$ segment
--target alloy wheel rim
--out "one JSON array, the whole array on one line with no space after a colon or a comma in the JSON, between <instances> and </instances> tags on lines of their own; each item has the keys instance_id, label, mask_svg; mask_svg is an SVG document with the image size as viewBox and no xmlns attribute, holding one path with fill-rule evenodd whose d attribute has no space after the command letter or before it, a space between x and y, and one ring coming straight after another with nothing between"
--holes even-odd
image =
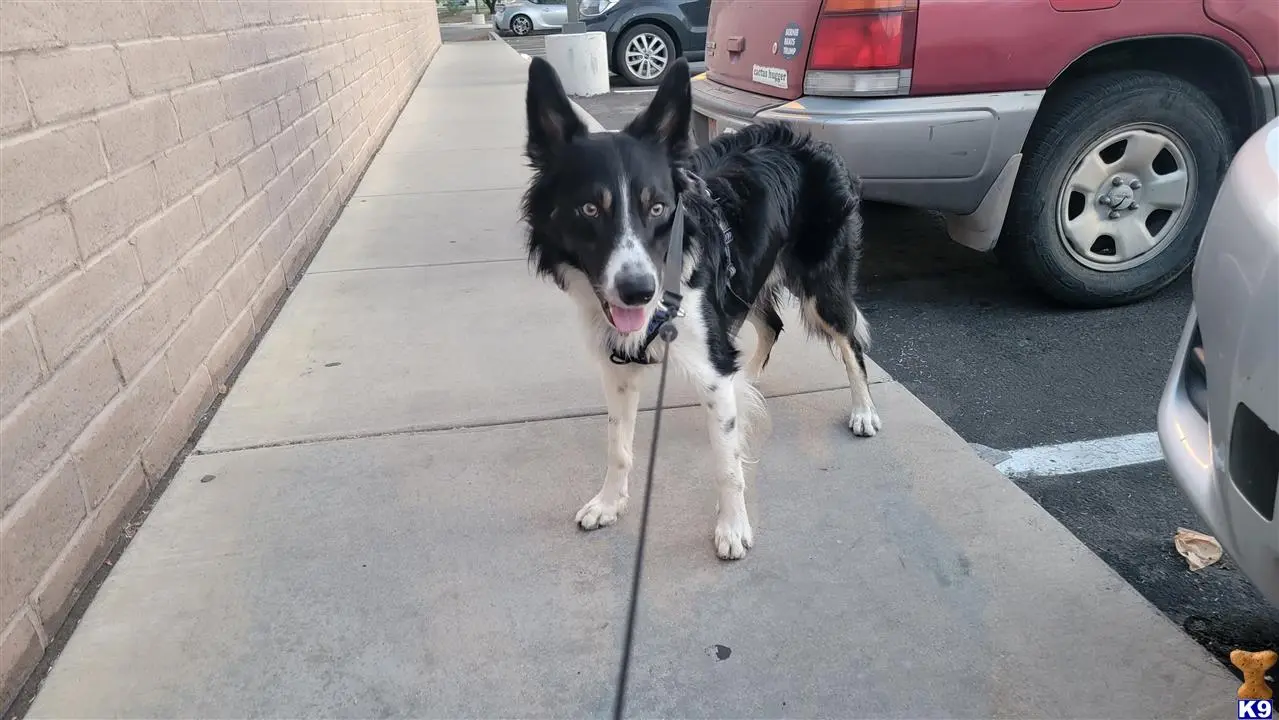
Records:
<instances>
[{"instance_id":1,"label":"alloy wheel rim","mask_svg":"<svg viewBox=\"0 0 1279 720\"><path fill-rule=\"evenodd\" d=\"M663 39L652 33L640 33L631 39L625 50L625 62L627 66L635 76L643 80L652 80L660 76L665 69L669 62L669 54L667 44Z\"/></svg>"},{"instance_id":2,"label":"alloy wheel rim","mask_svg":"<svg viewBox=\"0 0 1279 720\"><path fill-rule=\"evenodd\" d=\"M1089 146L1066 175L1059 194L1056 213L1060 240L1074 259L1090 269L1106 272L1123 271L1148 262L1167 249L1186 224L1195 196L1197 169L1185 140L1173 130L1158 124L1140 123L1114 129Z\"/></svg>"},{"instance_id":3,"label":"alloy wheel rim","mask_svg":"<svg viewBox=\"0 0 1279 720\"><path fill-rule=\"evenodd\" d=\"M515 33L521 35L526 34L530 28L530 21L521 16L515 18L512 22L512 28Z\"/></svg>"}]
</instances>

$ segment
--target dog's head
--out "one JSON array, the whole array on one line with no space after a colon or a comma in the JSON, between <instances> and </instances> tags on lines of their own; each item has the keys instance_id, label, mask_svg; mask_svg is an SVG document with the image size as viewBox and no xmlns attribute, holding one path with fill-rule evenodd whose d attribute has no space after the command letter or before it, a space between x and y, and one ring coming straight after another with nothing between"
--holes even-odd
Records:
<instances>
[{"instance_id":1,"label":"dog's head","mask_svg":"<svg viewBox=\"0 0 1279 720\"><path fill-rule=\"evenodd\" d=\"M530 63L526 103L528 134L526 151L535 175L525 202L525 215L531 227L530 248L543 272L557 274L561 266L573 267L589 279L609 321L622 334L643 331L660 298L665 256L678 194L684 189L680 171L690 152L691 91L687 61L675 61L648 107L621 132L589 134L570 103L552 66L538 57Z\"/></svg>"}]
</instances>

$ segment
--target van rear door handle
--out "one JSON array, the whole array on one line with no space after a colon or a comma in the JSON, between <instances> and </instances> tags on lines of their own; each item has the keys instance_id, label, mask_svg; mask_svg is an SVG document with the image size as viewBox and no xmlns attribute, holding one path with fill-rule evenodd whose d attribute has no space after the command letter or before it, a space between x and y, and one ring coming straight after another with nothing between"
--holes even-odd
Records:
<instances>
[{"instance_id":1,"label":"van rear door handle","mask_svg":"<svg viewBox=\"0 0 1279 720\"><path fill-rule=\"evenodd\" d=\"M738 53L743 52L745 44L744 36L730 36L725 44L726 46L726 50L731 53Z\"/></svg>"}]
</instances>

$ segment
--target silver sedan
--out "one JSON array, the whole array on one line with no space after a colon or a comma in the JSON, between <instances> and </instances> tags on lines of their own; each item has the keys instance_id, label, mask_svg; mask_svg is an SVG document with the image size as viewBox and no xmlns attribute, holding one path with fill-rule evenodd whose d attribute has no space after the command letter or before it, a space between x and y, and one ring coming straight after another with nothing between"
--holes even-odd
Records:
<instances>
[{"instance_id":1,"label":"silver sedan","mask_svg":"<svg viewBox=\"0 0 1279 720\"><path fill-rule=\"evenodd\" d=\"M1279 523L1276 519L1276 491L1279 484L1279 122L1277 118L1253 135L1235 156L1214 204L1193 269L1193 302L1158 411L1158 433L1170 471L1183 494L1245 575L1258 587L1271 603L1279 604Z\"/></svg>"},{"instance_id":2,"label":"silver sedan","mask_svg":"<svg viewBox=\"0 0 1279 720\"><path fill-rule=\"evenodd\" d=\"M495 7L493 15L493 25L498 32L509 32L518 36L525 36L532 32L559 29L564 25L567 19L567 6L565 2L553 2L549 0L521 0L513 3L498 3Z\"/></svg>"}]
</instances>

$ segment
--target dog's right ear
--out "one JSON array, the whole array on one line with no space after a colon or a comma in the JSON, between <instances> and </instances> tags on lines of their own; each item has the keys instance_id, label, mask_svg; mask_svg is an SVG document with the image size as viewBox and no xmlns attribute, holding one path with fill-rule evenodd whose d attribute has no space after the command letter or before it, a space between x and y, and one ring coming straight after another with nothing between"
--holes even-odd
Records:
<instances>
[{"instance_id":1,"label":"dog's right ear","mask_svg":"<svg viewBox=\"0 0 1279 720\"><path fill-rule=\"evenodd\" d=\"M527 153L534 165L543 165L558 151L578 137L586 134L587 129L574 110L553 67L541 57L533 57L530 64L526 100L527 124L528 128Z\"/></svg>"}]
</instances>

